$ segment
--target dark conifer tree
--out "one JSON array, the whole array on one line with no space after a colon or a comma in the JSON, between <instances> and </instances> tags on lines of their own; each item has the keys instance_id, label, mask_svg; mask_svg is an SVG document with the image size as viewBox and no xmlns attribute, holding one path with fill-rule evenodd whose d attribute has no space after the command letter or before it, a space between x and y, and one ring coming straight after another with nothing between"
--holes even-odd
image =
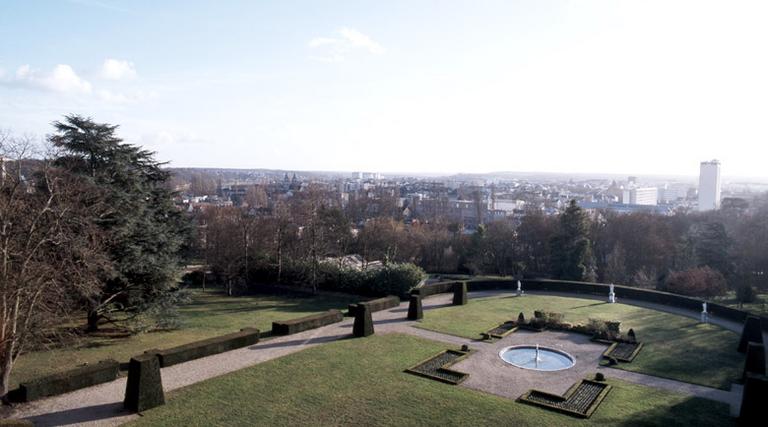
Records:
<instances>
[{"instance_id":1,"label":"dark conifer tree","mask_svg":"<svg viewBox=\"0 0 768 427\"><path fill-rule=\"evenodd\" d=\"M102 194L103 205L96 222L107 234L107 245L112 265L110 271L105 270L102 291L97 297L89 297L87 303L89 329L96 330L101 319L116 320L114 313L121 313L121 319L133 316L159 304L166 304L173 291L178 262L178 255L188 236L188 228L183 214L172 205L172 194L167 185L171 174L162 168L163 164L154 159L154 153L124 142L115 134L118 126L98 123L77 115L68 115L63 121L53 123L56 131L49 139L60 151L56 159L56 165L87 178L94 190Z\"/></svg>"}]
</instances>

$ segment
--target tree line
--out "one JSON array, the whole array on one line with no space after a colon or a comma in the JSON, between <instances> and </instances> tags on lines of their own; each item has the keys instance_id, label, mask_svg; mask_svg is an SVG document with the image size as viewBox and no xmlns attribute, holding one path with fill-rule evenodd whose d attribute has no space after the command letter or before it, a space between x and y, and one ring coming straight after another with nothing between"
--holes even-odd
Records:
<instances>
[{"instance_id":1,"label":"tree line","mask_svg":"<svg viewBox=\"0 0 768 427\"><path fill-rule=\"evenodd\" d=\"M256 211L246 208L226 207L206 209L198 218L198 251L212 267L216 277L233 286L249 286L262 279L258 272L269 266L275 267L280 282L288 263L303 261L307 283L316 283L317 266L323 259L355 253L367 260L378 260L384 263L412 263L431 273L455 273L537 277L613 283L707 297L722 295L729 290L736 290L741 300L747 302L754 297L754 288L767 288L768 255L764 250L768 235L768 196L757 197L750 207L743 204L729 204L722 210L704 213L679 213L669 217L648 213L619 214L611 211L586 212L573 201L558 215L551 217L533 209L520 219L509 218L480 225L473 233L465 233L462 225L445 219L407 224L391 216L375 216L356 222L357 211L349 212L330 192L311 185L309 190L295 193L294 198L277 200L271 208Z\"/></svg>"}]
</instances>

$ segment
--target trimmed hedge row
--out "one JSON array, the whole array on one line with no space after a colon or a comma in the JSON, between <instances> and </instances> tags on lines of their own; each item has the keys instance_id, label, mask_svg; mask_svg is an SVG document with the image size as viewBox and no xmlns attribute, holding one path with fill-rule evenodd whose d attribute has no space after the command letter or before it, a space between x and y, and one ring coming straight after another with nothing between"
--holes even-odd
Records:
<instances>
[{"instance_id":1,"label":"trimmed hedge row","mask_svg":"<svg viewBox=\"0 0 768 427\"><path fill-rule=\"evenodd\" d=\"M400 298L398 296L394 296L390 295L385 297L380 298L355 304L349 304L348 309L348 315L354 316L356 311L355 311L358 306L364 304L369 307L371 312L375 312L380 311L399 306L400 302Z\"/></svg>"},{"instance_id":2,"label":"trimmed hedge row","mask_svg":"<svg viewBox=\"0 0 768 427\"><path fill-rule=\"evenodd\" d=\"M422 298L436 294L452 292L454 284L459 282L442 282L423 286L418 288L413 289L411 292L412 295L418 295L422 297Z\"/></svg>"},{"instance_id":3,"label":"trimmed hedge row","mask_svg":"<svg viewBox=\"0 0 768 427\"><path fill-rule=\"evenodd\" d=\"M702 300L690 297L654 290L615 285L614 289L616 296L619 301L623 298L697 311L702 309ZM545 279L522 279L523 290L570 293L594 295L607 297L609 292L609 284ZM517 287L517 281L508 279L482 279L466 281L469 291L502 290L514 291ZM709 314L725 319L742 323L750 314L745 311L710 302L707 306ZM423 297L436 294L452 292L455 282L443 282L427 285L414 289L412 293ZM760 316L762 329L768 330L768 317Z\"/></svg>"},{"instance_id":4,"label":"trimmed hedge row","mask_svg":"<svg viewBox=\"0 0 768 427\"><path fill-rule=\"evenodd\" d=\"M199 341L163 350L150 350L149 353L154 353L158 356L161 367L166 367L196 359L225 352L257 343L260 337L260 330L252 328L245 328L238 332Z\"/></svg>"},{"instance_id":5,"label":"trimmed hedge row","mask_svg":"<svg viewBox=\"0 0 768 427\"><path fill-rule=\"evenodd\" d=\"M344 316L340 310L331 309L326 312L294 319L283 321L275 321L272 325L272 335L290 335L307 330L316 328L342 321Z\"/></svg>"},{"instance_id":6,"label":"trimmed hedge row","mask_svg":"<svg viewBox=\"0 0 768 427\"><path fill-rule=\"evenodd\" d=\"M373 297L379 297L389 295L395 295L406 298L410 290L416 286L427 276L420 267L410 263L392 263L373 269L373 268L361 271L353 268L341 267L333 262L321 262L316 276L318 288L322 290L336 291ZM281 277L281 284L298 287L305 287L309 282L311 265L306 263L289 263L283 266ZM258 289L262 283L275 283L277 279L277 268L273 265L252 267L250 275L255 284L254 289Z\"/></svg>"},{"instance_id":7,"label":"trimmed hedge row","mask_svg":"<svg viewBox=\"0 0 768 427\"><path fill-rule=\"evenodd\" d=\"M112 381L118 378L119 370L119 364L116 360L108 359L93 365L85 366L44 377L28 382L22 383L14 397L20 401L27 402L50 396L58 395L79 389L103 383Z\"/></svg>"}]
</instances>

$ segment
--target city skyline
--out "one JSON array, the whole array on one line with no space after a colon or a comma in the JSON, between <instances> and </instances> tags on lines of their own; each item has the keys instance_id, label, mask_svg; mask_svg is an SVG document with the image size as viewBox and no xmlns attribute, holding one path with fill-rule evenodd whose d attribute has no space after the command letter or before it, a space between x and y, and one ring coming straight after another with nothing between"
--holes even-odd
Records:
<instances>
[{"instance_id":1,"label":"city skyline","mask_svg":"<svg viewBox=\"0 0 768 427\"><path fill-rule=\"evenodd\" d=\"M122 126L118 133L128 142L144 146L175 167L274 168L288 170L348 171L363 170L441 174L503 171L590 174L678 175L696 177L700 160L718 157L724 164L723 176L766 177L758 151L768 138L768 132L761 124L766 112L768 61L758 53L768 33L762 24L768 17L768 5L757 1L728 5L717 2L609 2L481 3L397 2L358 8L338 3L255 4L234 2L183 7L173 2L162 3L73 0L41 3L5 2L0 12L0 127L40 137L51 131L50 123L72 112ZM53 32L46 30L49 22L68 22Z\"/></svg>"}]
</instances>

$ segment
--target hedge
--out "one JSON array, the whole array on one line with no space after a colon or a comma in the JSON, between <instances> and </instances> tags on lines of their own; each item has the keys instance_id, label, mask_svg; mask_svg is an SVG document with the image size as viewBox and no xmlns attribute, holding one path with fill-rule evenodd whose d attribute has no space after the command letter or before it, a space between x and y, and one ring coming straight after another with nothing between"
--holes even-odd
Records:
<instances>
[{"instance_id":1,"label":"hedge","mask_svg":"<svg viewBox=\"0 0 768 427\"><path fill-rule=\"evenodd\" d=\"M260 330L252 328L245 328L238 332L194 342L164 350L149 351L158 355L161 367L166 367L196 359L225 352L257 343L260 337Z\"/></svg>"},{"instance_id":2,"label":"hedge","mask_svg":"<svg viewBox=\"0 0 768 427\"><path fill-rule=\"evenodd\" d=\"M353 316L355 315L355 311L358 306L364 304L368 306L371 312L375 312L380 311L399 306L400 302L400 297L390 295L389 296L355 304L349 304L348 309L348 315Z\"/></svg>"},{"instance_id":3,"label":"hedge","mask_svg":"<svg viewBox=\"0 0 768 427\"><path fill-rule=\"evenodd\" d=\"M419 267L410 263L394 263L385 265L379 268L362 270L340 266L332 262L321 262L316 276L318 288L323 290L336 291L375 297L391 295L407 298L409 291L416 286L426 277L426 273ZM281 284L298 287L306 287L310 282L309 276L310 264L298 262L284 265L281 277ZM252 268L250 276L255 283L275 283L277 279L277 269L273 266L268 265Z\"/></svg>"},{"instance_id":4,"label":"hedge","mask_svg":"<svg viewBox=\"0 0 768 427\"><path fill-rule=\"evenodd\" d=\"M343 314L340 310L331 309L326 312L294 319L283 321L275 321L272 325L272 335L289 335L335 323L343 320Z\"/></svg>"},{"instance_id":5,"label":"hedge","mask_svg":"<svg viewBox=\"0 0 768 427\"><path fill-rule=\"evenodd\" d=\"M701 311L703 301L695 298L654 290L615 285L614 289L617 299L623 298L697 311ZM607 299L610 288L608 284L546 279L522 279L523 290L583 294L595 296L603 296ZM517 289L517 281L509 279L481 279L467 281L468 291L505 290L513 291ZM707 306L710 314L717 317L743 323L750 314L745 311L710 302ZM453 292L455 282L443 282L420 286L410 293L424 297L436 294ZM768 330L768 317L760 316L761 329Z\"/></svg>"},{"instance_id":6,"label":"hedge","mask_svg":"<svg viewBox=\"0 0 768 427\"><path fill-rule=\"evenodd\" d=\"M124 401L124 408L130 411L139 412L159 406L165 403L164 393L162 385L162 380L160 370L160 361L156 354L152 353L146 353L133 357L129 363L129 370Z\"/></svg>"},{"instance_id":7,"label":"hedge","mask_svg":"<svg viewBox=\"0 0 768 427\"><path fill-rule=\"evenodd\" d=\"M116 360L108 359L93 365L90 365L58 373L23 383L19 387L18 392L14 394L17 399L21 401L27 402L39 399L45 397L57 395L103 383L112 381L118 378L119 370L119 364Z\"/></svg>"}]
</instances>

